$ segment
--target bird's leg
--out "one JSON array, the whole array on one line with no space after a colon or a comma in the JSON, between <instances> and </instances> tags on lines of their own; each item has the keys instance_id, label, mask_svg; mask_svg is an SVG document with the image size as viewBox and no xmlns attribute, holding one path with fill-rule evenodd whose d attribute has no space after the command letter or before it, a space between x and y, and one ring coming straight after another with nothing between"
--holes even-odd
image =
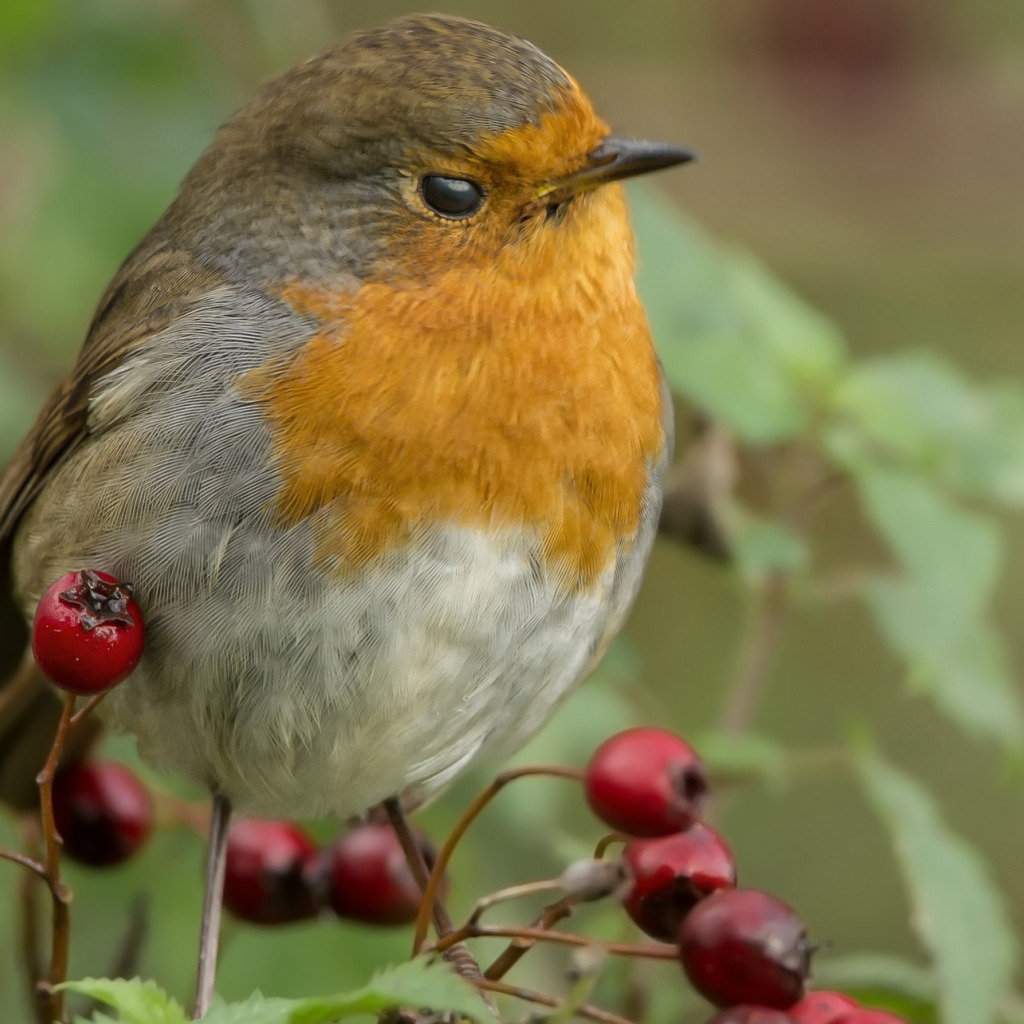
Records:
<instances>
[{"instance_id":1,"label":"bird's leg","mask_svg":"<svg viewBox=\"0 0 1024 1024\"><path fill-rule=\"evenodd\" d=\"M193 1019L198 1020L204 1017L209 1008L214 990L225 874L226 844L231 808L228 798L216 793L213 798L213 805L210 826L206 881L200 938L196 994Z\"/></svg>"},{"instance_id":2,"label":"bird's leg","mask_svg":"<svg viewBox=\"0 0 1024 1024\"><path fill-rule=\"evenodd\" d=\"M400 798L393 797L384 801L383 806L402 847L411 871L422 892L426 890L430 874L430 868L425 861L422 850L413 835L402 807ZM459 942L445 951L443 957L452 964L458 974L469 979L480 979L482 975L479 965L464 943ZM444 938L455 930L451 920L444 906L438 898L431 908L432 919L439 938Z\"/></svg>"}]
</instances>

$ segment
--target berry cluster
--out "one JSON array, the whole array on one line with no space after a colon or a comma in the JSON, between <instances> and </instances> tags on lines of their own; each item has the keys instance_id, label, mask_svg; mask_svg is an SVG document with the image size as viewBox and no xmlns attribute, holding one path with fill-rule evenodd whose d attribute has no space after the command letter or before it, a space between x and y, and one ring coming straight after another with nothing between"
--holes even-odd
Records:
<instances>
[{"instance_id":1,"label":"berry cluster","mask_svg":"<svg viewBox=\"0 0 1024 1024\"><path fill-rule=\"evenodd\" d=\"M403 925L415 921L423 896L408 866L405 854L391 825L371 822L347 830L322 851L302 827L286 821L246 820L233 825L228 835L224 904L237 918L258 924L283 924L314 918L327 907L340 917L375 925ZM424 835L416 835L427 862L434 851Z\"/></svg>"},{"instance_id":2,"label":"berry cluster","mask_svg":"<svg viewBox=\"0 0 1024 1024\"><path fill-rule=\"evenodd\" d=\"M629 916L647 936L676 945L679 961L689 981L709 1002L724 1009L707 1024L902 1024L899 1018L885 1012L865 1009L843 994L825 991L804 992L814 948L808 941L805 926L795 911L776 897L756 889L737 888L735 862L725 839L697 818L708 793L708 778L696 751L680 737L658 728L637 728L614 735L596 751L583 773L584 790L590 808L604 823L629 837L622 856L633 882L621 900Z\"/></svg>"},{"instance_id":3,"label":"berry cluster","mask_svg":"<svg viewBox=\"0 0 1024 1024\"><path fill-rule=\"evenodd\" d=\"M675 947L628 947L629 955L675 955L694 989L720 1010L707 1024L904 1024L890 1013L860 1007L849 997L830 991L805 991L813 949L798 913L773 895L753 888L738 888L734 858L725 840L699 817L709 791L707 774L697 753L682 738L661 729L639 728L615 734L596 751L581 776L589 808L625 842L621 858L574 864L558 882L570 903L615 894L634 923L650 937ZM227 839L224 905L238 918L265 926L312 919L329 909L341 917L381 926L416 922L419 949L428 908L392 826L374 821L352 828L322 849L302 827L289 821L246 820L234 824ZM69 694L63 724L72 727L74 696L89 695L91 704L130 673L142 656L144 627L131 587L102 572L82 571L62 576L41 598L33 629L33 651L44 673ZM97 868L121 863L142 847L153 828L153 800L144 785L126 768L108 761L65 763L52 780L53 825L70 857ZM462 929L439 937L437 950L475 934L476 913ZM499 778L463 819L464 827L516 772ZM532 768L518 773L580 778L573 768ZM510 962L532 945L538 929L490 933L529 939ZM425 864L433 865L438 857L424 836L417 834ZM442 853L441 873L461 830L457 827ZM427 893L436 896L433 879Z\"/></svg>"}]
</instances>

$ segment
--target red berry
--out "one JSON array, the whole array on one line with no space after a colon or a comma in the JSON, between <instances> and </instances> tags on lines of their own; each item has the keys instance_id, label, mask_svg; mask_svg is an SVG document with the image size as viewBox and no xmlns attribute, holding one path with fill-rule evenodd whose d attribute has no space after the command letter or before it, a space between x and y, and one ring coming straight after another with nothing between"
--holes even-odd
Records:
<instances>
[{"instance_id":1,"label":"red berry","mask_svg":"<svg viewBox=\"0 0 1024 1024\"><path fill-rule=\"evenodd\" d=\"M808 993L800 1002L789 1009L788 1013L794 1024L832 1024L848 1010L857 1008L857 1003L845 995L831 991L820 990Z\"/></svg>"},{"instance_id":2,"label":"red berry","mask_svg":"<svg viewBox=\"0 0 1024 1024\"><path fill-rule=\"evenodd\" d=\"M640 929L653 938L668 942L676 941L682 920L698 901L717 889L734 888L736 881L735 863L730 850L720 835L709 827L698 822L685 831L660 838L630 841L624 849L624 858L634 879L632 887L623 902L627 912Z\"/></svg>"},{"instance_id":3,"label":"red berry","mask_svg":"<svg viewBox=\"0 0 1024 1024\"><path fill-rule=\"evenodd\" d=\"M708 789L706 773L695 751L681 738L670 732L654 728L636 728L619 733L605 741L592 756L584 774L585 795L592 811L610 827L634 836L662 836L685 829L696 819Z\"/></svg>"},{"instance_id":4,"label":"red berry","mask_svg":"<svg viewBox=\"0 0 1024 1024\"><path fill-rule=\"evenodd\" d=\"M698 992L717 1006L731 1006L745 1003L780 1009L791 1008L802 996L812 950L807 941L805 926L793 909L767 893L749 888L718 891L698 903L684 920L679 935L679 957L686 974Z\"/></svg>"},{"instance_id":5,"label":"red berry","mask_svg":"<svg viewBox=\"0 0 1024 1024\"><path fill-rule=\"evenodd\" d=\"M905 1019L884 1011L859 1008L847 1012L835 1018L831 1024L909 1024Z\"/></svg>"},{"instance_id":6,"label":"red berry","mask_svg":"<svg viewBox=\"0 0 1024 1024\"><path fill-rule=\"evenodd\" d=\"M152 829L153 817L151 796L144 785L128 768L113 762L96 761L71 764L58 770L53 782L53 807L56 827L68 856L81 863L96 867L112 866L127 860L145 843Z\"/></svg>"},{"instance_id":7,"label":"red berry","mask_svg":"<svg viewBox=\"0 0 1024 1024\"><path fill-rule=\"evenodd\" d=\"M317 896L317 846L307 832L298 825L288 821L251 819L238 822L230 829L227 841L224 904L237 918L256 924L272 925L296 922L317 916L319 902Z\"/></svg>"},{"instance_id":8,"label":"red berry","mask_svg":"<svg viewBox=\"0 0 1024 1024\"><path fill-rule=\"evenodd\" d=\"M722 1010L712 1018L705 1024L792 1024L792 1018L787 1014L779 1010L745 1004Z\"/></svg>"},{"instance_id":9,"label":"red berry","mask_svg":"<svg viewBox=\"0 0 1024 1024\"><path fill-rule=\"evenodd\" d=\"M133 598L130 585L119 582L107 573L83 570L65 574L48 588L38 603L32 630L32 647L35 658L42 672L61 689L77 695L92 695L115 686L131 673L142 655L145 631L140 608Z\"/></svg>"},{"instance_id":10,"label":"red berry","mask_svg":"<svg viewBox=\"0 0 1024 1024\"><path fill-rule=\"evenodd\" d=\"M353 828L339 837L326 854L330 905L339 916L375 925L398 925L410 923L416 919L422 899L422 893L410 870L403 850L391 826L384 823L370 823ZM416 835L427 864L432 864L436 855L426 836Z\"/></svg>"}]
</instances>

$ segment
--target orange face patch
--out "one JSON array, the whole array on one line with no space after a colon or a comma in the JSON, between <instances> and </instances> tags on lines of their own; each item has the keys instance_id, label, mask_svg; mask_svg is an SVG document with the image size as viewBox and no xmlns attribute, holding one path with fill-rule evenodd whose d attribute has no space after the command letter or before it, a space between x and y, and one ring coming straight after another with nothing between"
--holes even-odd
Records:
<instances>
[{"instance_id":1,"label":"orange face patch","mask_svg":"<svg viewBox=\"0 0 1024 1024\"><path fill-rule=\"evenodd\" d=\"M540 226L520 243L495 247L484 260L476 250L439 259L432 270L396 282L370 281L353 294L339 294L293 282L282 287L281 297L295 312L318 320L320 330L297 355L253 370L242 382L243 394L265 407L284 484L275 510L282 524L292 524L326 507L330 511L317 539L317 555L346 573L407 542L418 528L437 524L535 531L545 563L570 588L585 587L610 565L621 542L629 543L636 533L651 469L664 448L659 372L644 315L634 289L631 239L621 189L613 184L579 199L580 210L559 226Z\"/></svg>"}]
</instances>

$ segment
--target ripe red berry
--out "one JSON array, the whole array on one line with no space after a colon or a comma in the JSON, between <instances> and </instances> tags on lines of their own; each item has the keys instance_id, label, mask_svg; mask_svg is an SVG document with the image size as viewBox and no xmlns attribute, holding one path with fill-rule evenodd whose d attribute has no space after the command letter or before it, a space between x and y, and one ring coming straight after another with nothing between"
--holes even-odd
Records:
<instances>
[{"instance_id":1,"label":"ripe red berry","mask_svg":"<svg viewBox=\"0 0 1024 1024\"><path fill-rule=\"evenodd\" d=\"M422 899L422 893L410 870L403 850L391 826L384 823L370 823L353 828L340 836L326 854L329 900L331 906L339 916L375 925L400 925L415 921ZM425 836L416 835L427 864L433 864L435 853Z\"/></svg>"},{"instance_id":2,"label":"ripe red berry","mask_svg":"<svg viewBox=\"0 0 1024 1024\"><path fill-rule=\"evenodd\" d=\"M847 1012L836 1018L832 1024L909 1024L905 1019L884 1011L859 1008Z\"/></svg>"},{"instance_id":3,"label":"ripe red berry","mask_svg":"<svg viewBox=\"0 0 1024 1024\"><path fill-rule=\"evenodd\" d=\"M630 841L624 849L624 859L634 879L632 887L623 901L626 911L640 929L653 938L675 943L683 919L699 900L718 889L733 888L736 882L736 871L733 855L721 836L708 826L696 822L688 830L660 838Z\"/></svg>"},{"instance_id":4,"label":"ripe red berry","mask_svg":"<svg viewBox=\"0 0 1024 1024\"><path fill-rule=\"evenodd\" d=\"M787 1011L794 1024L832 1024L846 1012L857 1007L857 1003L852 999L842 994L832 991L820 990L807 993L802 1000Z\"/></svg>"},{"instance_id":5,"label":"ripe red berry","mask_svg":"<svg viewBox=\"0 0 1024 1024\"><path fill-rule=\"evenodd\" d=\"M584 774L585 795L592 811L611 828L639 837L662 836L685 829L696 819L708 789L706 773L696 752L682 739L671 732L654 728L636 728L616 734L603 743L590 759Z\"/></svg>"},{"instance_id":6,"label":"ripe red berry","mask_svg":"<svg viewBox=\"0 0 1024 1024\"><path fill-rule=\"evenodd\" d=\"M288 821L251 819L238 822L230 829L227 842L223 904L238 918L256 924L272 925L296 922L317 916L319 904L317 893L317 846L307 832L298 825Z\"/></svg>"},{"instance_id":7,"label":"ripe red berry","mask_svg":"<svg viewBox=\"0 0 1024 1024\"><path fill-rule=\"evenodd\" d=\"M774 1009L745 1004L722 1010L712 1018L705 1024L792 1024L792 1019L787 1013Z\"/></svg>"},{"instance_id":8,"label":"ripe red berry","mask_svg":"<svg viewBox=\"0 0 1024 1024\"><path fill-rule=\"evenodd\" d=\"M769 894L753 889L734 889L716 892L699 902L684 920L679 935L679 957L685 972L696 990L716 1006L731 1006L745 1003L786 1010L802 998L812 950L807 941L805 926L792 908Z\"/></svg>"},{"instance_id":9,"label":"ripe red berry","mask_svg":"<svg viewBox=\"0 0 1024 1024\"><path fill-rule=\"evenodd\" d=\"M152 829L153 817L151 796L145 786L128 768L114 762L97 761L74 763L60 769L53 780L53 806L55 823L68 857L95 868L116 865L131 857L146 841Z\"/></svg>"},{"instance_id":10,"label":"ripe red berry","mask_svg":"<svg viewBox=\"0 0 1024 1024\"><path fill-rule=\"evenodd\" d=\"M65 691L79 695L92 695L110 688L129 676L142 655L145 629L140 608L133 598L130 585L119 582L107 573L83 570L64 574L48 588L38 603L32 630L32 649L40 669L52 682Z\"/></svg>"}]
</instances>

